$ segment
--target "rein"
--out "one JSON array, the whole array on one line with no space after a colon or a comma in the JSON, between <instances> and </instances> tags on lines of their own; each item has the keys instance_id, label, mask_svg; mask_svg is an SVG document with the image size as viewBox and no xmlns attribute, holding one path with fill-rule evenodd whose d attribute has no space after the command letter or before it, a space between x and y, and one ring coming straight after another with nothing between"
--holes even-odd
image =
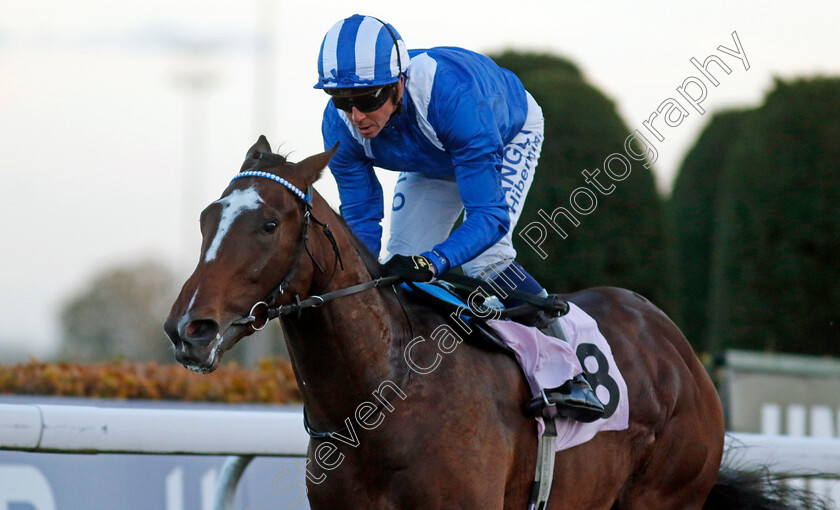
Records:
<instances>
[{"instance_id":1,"label":"rein","mask_svg":"<svg viewBox=\"0 0 840 510\"><path fill-rule=\"evenodd\" d=\"M391 276L379 278L341 289L321 295L313 295L301 301L298 295L295 296L295 303L274 307L270 307L264 300L254 304L248 316L232 323L235 325L251 325L257 331L263 329L266 323L272 319L296 313L299 319L302 310L309 308L316 308L329 301L375 288L392 285L400 280L398 276ZM257 319L255 312L261 308L265 308L265 322L259 327L253 325Z\"/></svg>"}]
</instances>

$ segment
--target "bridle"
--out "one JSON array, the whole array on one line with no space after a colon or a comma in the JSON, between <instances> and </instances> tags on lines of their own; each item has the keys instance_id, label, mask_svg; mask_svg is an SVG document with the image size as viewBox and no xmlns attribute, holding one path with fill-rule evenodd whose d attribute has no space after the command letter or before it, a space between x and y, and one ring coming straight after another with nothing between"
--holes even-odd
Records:
<instances>
[{"instance_id":1,"label":"bridle","mask_svg":"<svg viewBox=\"0 0 840 510\"><path fill-rule=\"evenodd\" d=\"M300 200L304 206L303 222L301 232L301 238L294 264L278 286L264 299L254 304L247 315L233 322L232 325L249 326L255 331L263 330L270 320L295 313L299 319L302 309L319 307L327 302L337 298L396 283L400 279L395 276L383 277L321 295L313 295L303 300L296 294L293 303L276 307L271 306L278 295L284 294L285 290L297 272L304 251L323 274L325 269L313 256L307 244L309 228L312 222L318 225L331 244L335 255L334 273L337 267L344 269L339 249L333 234L328 225L315 217L312 212L312 186L310 185L305 193L287 180L272 173L256 170L242 171L234 177L231 182L243 177L259 177L269 179L282 185ZM261 312L262 318L256 315Z\"/></svg>"},{"instance_id":2,"label":"bridle","mask_svg":"<svg viewBox=\"0 0 840 510\"><path fill-rule=\"evenodd\" d=\"M313 295L303 300L296 294L293 303L276 307L270 306L278 295L283 293L295 274L305 250L316 267L323 273L324 269L313 256L307 245L308 233L311 221L319 225L332 246L336 258L333 273L338 265L344 269L337 243L327 224L317 219L312 213L312 186L310 185L305 193L285 179L274 174L255 170L241 172L230 181L245 177L262 177L277 182L285 187L304 203L304 216L301 234L301 239L294 265L281 282L265 299L254 304L247 316L233 322L232 325L249 326L255 331L263 330L271 319L295 313L299 319L302 310L309 308L316 308L331 300L371 289L396 284L400 278L396 276L382 277L321 295ZM304 407L304 428L311 438L318 440L329 439L335 435L348 432L346 427L338 432L316 432L310 427ZM399 387L404 387L410 376L411 370L406 370ZM258 325L257 311L264 309L263 321ZM384 404L380 403L377 412L383 408Z\"/></svg>"}]
</instances>

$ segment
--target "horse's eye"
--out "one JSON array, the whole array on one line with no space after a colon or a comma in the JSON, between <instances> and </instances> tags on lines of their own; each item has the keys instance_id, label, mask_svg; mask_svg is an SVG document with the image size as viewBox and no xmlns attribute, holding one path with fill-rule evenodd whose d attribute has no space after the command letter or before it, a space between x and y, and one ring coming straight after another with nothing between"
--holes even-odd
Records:
<instances>
[{"instance_id":1,"label":"horse's eye","mask_svg":"<svg viewBox=\"0 0 840 510\"><path fill-rule=\"evenodd\" d=\"M264 223L262 228L263 232L268 233L272 233L277 230L278 224L278 223L274 221L268 221Z\"/></svg>"}]
</instances>

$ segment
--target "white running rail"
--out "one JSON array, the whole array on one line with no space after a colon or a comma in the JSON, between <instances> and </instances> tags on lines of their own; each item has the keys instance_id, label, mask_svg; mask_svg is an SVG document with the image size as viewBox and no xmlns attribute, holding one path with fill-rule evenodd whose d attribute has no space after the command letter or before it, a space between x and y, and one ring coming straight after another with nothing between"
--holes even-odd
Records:
<instances>
[{"instance_id":1,"label":"white running rail","mask_svg":"<svg viewBox=\"0 0 840 510\"><path fill-rule=\"evenodd\" d=\"M251 459L256 456L276 456L297 457L306 456L308 437L302 428L302 412L144 409L32 404L0 404L0 450L13 450L56 453L102 453L188 455L230 455L221 471L214 505L216 510L230 510L238 481ZM840 439L778 436L736 433L727 436L727 447L735 446L734 457L743 466L768 466L775 472L790 472L799 475L829 474L840 478Z\"/></svg>"}]
</instances>

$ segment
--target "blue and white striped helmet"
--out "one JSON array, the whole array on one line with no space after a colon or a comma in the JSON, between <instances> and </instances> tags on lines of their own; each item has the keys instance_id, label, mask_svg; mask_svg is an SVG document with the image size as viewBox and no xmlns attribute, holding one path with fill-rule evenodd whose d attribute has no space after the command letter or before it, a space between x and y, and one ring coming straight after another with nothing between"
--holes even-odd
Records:
<instances>
[{"instance_id":1,"label":"blue and white striped helmet","mask_svg":"<svg viewBox=\"0 0 840 510\"><path fill-rule=\"evenodd\" d=\"M337 23L328 31L322 43L318 61L319 82L313 88L320 89L330 89L378 86L396 82L408 66L409 58L405 44L398 32L390 25L370 16L364 16L356 14Z\"/></svg>"}]
</instances>

